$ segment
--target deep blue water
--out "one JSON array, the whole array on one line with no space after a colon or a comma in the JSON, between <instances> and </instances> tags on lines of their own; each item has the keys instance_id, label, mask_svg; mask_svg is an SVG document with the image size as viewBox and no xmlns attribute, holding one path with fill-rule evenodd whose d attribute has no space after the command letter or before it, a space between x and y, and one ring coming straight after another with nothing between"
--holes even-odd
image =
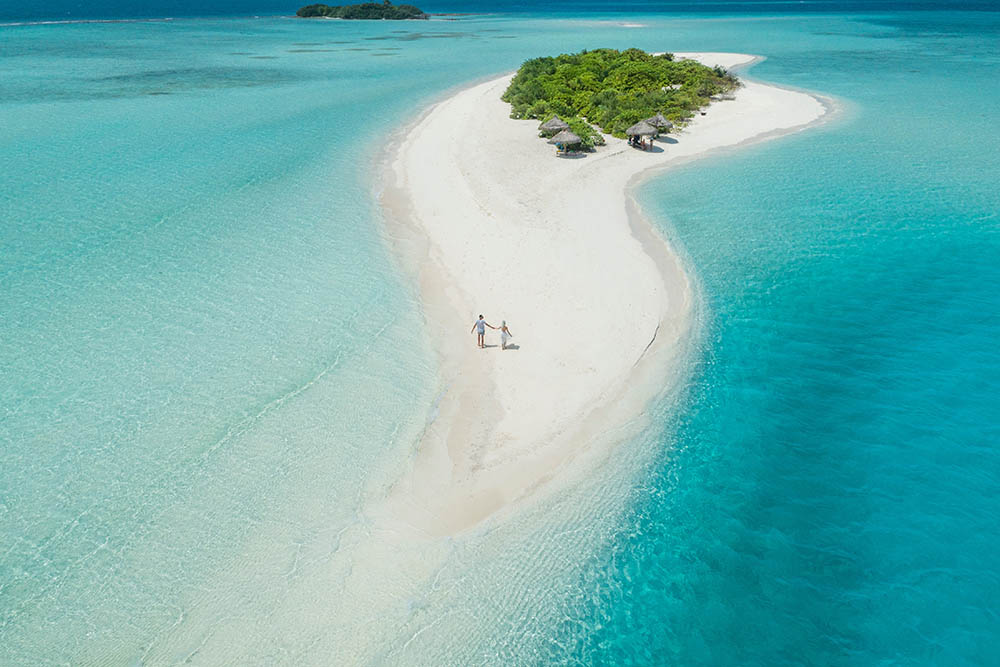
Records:
<instances>
[{"instance_id":1,"label":"deep blue water","mask_svg":"<svg viewBox=\"0 0 1000 667\"><path fill-rule=\"evenodd\" d=\"M336 547L328 535L352 524L359 491L380 459L406 451L433 399L433 364L408 343L416 306L379 240L364 148L411 117L414 108L459 84L510 69L531 55L599 46L738 51L767 55L752 76L835 96L843 111L827 126L669 171L639 191L643 206L685 253L700 287L704 325L683 402L654 408L657 457L633 483L627 516L565 592L532 585L530 600L556 600L562 622L539 628L529 607L495 625L494 639L474 651L495 661L601 664L994 664L999 653L999 396L1000 183L1000 19L996 13L886 4L714 5L608 6L504 5L518 14L402 26L265 19L5 28L0 43L0 341L0 663L26 664L108 658L132 663L207 597L238 600L225 613L278 628L300 627L304 620L270 612L293 589L289 568L310 586ZM5 3L0 17L41 19L292 12L272 3L215 6ZM427 9L483 11L485 6L439 3ZM306 663L317 654L286 652Z\"/></svg>"},{"instance_id":2,"label":"deep blue water","mask_svg":"<svg viewBox=\"0 0 1000 667\"><path fill-rule=\"evenodd\" d=\"M832 126L673 172L646 187L642 197L655 216L668 220L702 282L707 321L704 348L688 400L649 478L635 493L635 511L603 558L597 558L580 588L592 591L591 603L568 618L557 656L580 655L584 663L791 665L995 665L1000 655L1000 572L996 555L1000 549L1000 350L1000 156L997 127L1000 116L1000 20L990 16L928 14L873 17L855 22L873 31L847 45L845 23L763 45L748 34L738 48L773 56L752 73L765 79L818 89L848 101L848 111Z\"/></svg>"},{"instance_id":3,"label":"deep blue water","mask_svg":"<svg viewBox=\"0 0 1000 667\"><path fill-rule=\"evenodd\" d=\"M567 15L593 13L715 13L733 15L773 14L848 13L925 10L936 11L945 8L968 11L992 11L996 9L995 0L664 0L631 0L621 3L608 3L602 0L556 0L542 4L528 0L430 0L416 4L429 12L463 13L544 14ZM271 15L291 15L299 7L310 2L262 0L207 2L188 0L158 0L154 2L137 3L118 0L9 0L0 7L0 20L52 20Z\"/></svg>"}]
</instances>

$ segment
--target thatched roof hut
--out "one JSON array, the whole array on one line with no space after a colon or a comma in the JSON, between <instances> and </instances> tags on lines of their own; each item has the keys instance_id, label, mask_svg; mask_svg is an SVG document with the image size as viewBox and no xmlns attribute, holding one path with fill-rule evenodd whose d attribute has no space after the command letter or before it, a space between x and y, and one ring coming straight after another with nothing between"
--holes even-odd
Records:
<instances>
[{"instance_id":1,"label":"thatched roof hut","mask_svg":"<svg viewBox=\"0 0 1000 667\"><path fill-rule=\"evenodd\" d=\"M641 121L628 128L625 132L627 136L654 136L658 133L657 129L646 121Z\"/></svg>"},{"instance_id":2,"label":"thatched roof hut","mask_svg":"<svg viewBox=\"0 0 1000 667\"><path fill-rule=\"evenodd\" d=\"M564 129L548 140L549 144L572 145L582 143L582 139L579 136L567 129Z\"/></svg>"},{"instance_id":3,"label":"thatched roof hut","mask_svg":"<svg viewBox=\"0 0 1000 667\"><path fill-rule=\"evenodd\" d=\"M569 128L569 125L556 115L549 120L543 123L539 126L539 130L547 134L554 134Z\"/></svg>"},{"instance_id":4,"label":"thatched roof hut","mask_svg":"<svg viewBox=\"0 0 1000 667\"><path fill-rule=\"evenodd\" d=\"M654 116L645 120L646 123L660 130L670 130L674 124L660 113L658 113Z\"/></svg>"}]
</instances>

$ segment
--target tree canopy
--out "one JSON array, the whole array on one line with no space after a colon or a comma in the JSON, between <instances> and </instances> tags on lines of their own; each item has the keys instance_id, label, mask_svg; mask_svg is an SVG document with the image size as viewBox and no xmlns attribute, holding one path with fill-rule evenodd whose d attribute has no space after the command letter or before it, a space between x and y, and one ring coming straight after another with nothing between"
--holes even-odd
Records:
<instances>
[{"instance_id":1,"label":"tree canopy","mask_svg":"<svg viewBox=\"0 0 1000 667\"><path fill-rule=\"evenodd\" d=\"M599 49L529 60L522 64L502 98L512 105L511 117L549 119L556 113L573 127L582 118L612 135L622 137L626 128L659 112L674 122L683 122L709 103L712 96L731 91L740 85L735 77L721 68L712 68L692 60L675 61L672 54L652 55L638 49L619 50Z\"/></svg>"},{"instance_id":2,"label":"tree canopy","mask_svg":"<svg viewBox=\"0 0 1000 667\"><path fill-rule=\"evenodd\" d=\"M321 17L351 19L388 19L392 20L415 19L427 19L427 14L417 7L408 4L394 5L388 0L381 3L370 2L361 4L340 6L330 6L322 4L315 4L302 7L295 13L300 17Z\"/></svg>"}]
</instances>

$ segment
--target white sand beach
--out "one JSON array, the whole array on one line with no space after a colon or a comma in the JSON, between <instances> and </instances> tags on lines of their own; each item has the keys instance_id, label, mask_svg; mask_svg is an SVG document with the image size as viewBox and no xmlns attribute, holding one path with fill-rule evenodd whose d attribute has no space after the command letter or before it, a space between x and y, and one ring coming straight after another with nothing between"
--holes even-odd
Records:
<instances>
[{"instance_id":1,"label":"white sand beach","mask_svg":"<svg viewBox=\"0 0 1000 667\"><path fill-rule=\"evenodd\" d=\"M677 381L693 321L693 291L678 258L632 204L629 190L647 172L718 149L804 127L824 114L824 106L812 96L752 82L737 92L736 100L716 103L656 152L637 151L616 138L595 153L576 159L557 159L554 147L537 137L538 121L513 121L501 98L509 75L462 91L435 106L403 135L383 192L387 235L405 268L418 280L425 321L412 323L414 335L431 339L440 365L441 394L408 463L389 463L353 507L342 509L356 518L316 543L317 549L296 554L291 566L263 543L259 549L285 577L286 590L265 616L210 623L246 600L208 597L186 613L173 632L150 648L143 662L175 662L195 656L204 664L245 663L287 651L334 657L335 664L472 664L487 661L479 651L506 627L501 619L525 616L543 624L557 622L556 596L532 597L574 573L600 533L596 528L622 511L622 496L602 490L604 480L618 480L636 469L620 445L644 426L643 412L650 401ZM481 311L494 326L506 319L518 348L501 352L497 331L488 331L488 349L478 350L470 327ZM728 66L752 61L750 56L699 53L699 59ZM234 580L253 581L258 563L224 574ZM299 560L312 564L309 577L296 576ZM283 618L279 631L269 619Z\"/></svg>"},{"instance_id":2,"label":"white sand beach","mask_svg":"<svg viewBox=\"0 0 1000 667\"><path fill-rule=\"evenodd\" d=\"M553 147L537 136L538 120L510 120L509 105L499 100L512 76L505 76L467 89L436 105L407 135L395 155L392 183L383 196L391 236L406 265L419 276L419 291L426 316L422 329L433 341L440 360L443 389L437 414L420 443L410 471L393 490L386 512L431 536L456 533L511 505L555 478L569 477L582 454L597 454L627 435L621 428L636 424L649 400L671 383L673 364L689 333L692 297L687 275L669 246L634 209L628 190L641 174L718 149L802 129L825 114L825 105L812 95L746 80L733 101L715 102L682 131L658 142L653 152L631 149L624 141L608 137L608 145L580 158L557 158ZM478 349L470 329L479 312L495 327L506 319L516 349L500 351L498 331L487 330L487 350ZM687 52L675 55L729 68L753 63L753 55Z\"/></svg>"}]
</instances>

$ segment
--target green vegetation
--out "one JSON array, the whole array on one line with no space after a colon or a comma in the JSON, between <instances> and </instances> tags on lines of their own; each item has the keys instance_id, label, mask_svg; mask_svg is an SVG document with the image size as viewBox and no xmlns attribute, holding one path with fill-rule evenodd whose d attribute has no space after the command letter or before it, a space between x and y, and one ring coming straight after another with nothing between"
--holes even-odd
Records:
<instances>
[{"instance_id":1,"label":"green vegetation","mask_svg":"<svg viewBox=\"0 0 1000 667\"><path fill-rule=\"evenodd\" d=\"M415 6L406 4L394 6L389 0L385 0L381 3L370 2L356 5L332 6L321 4L308 5L299 9L296 14L300 17L323 17L347 19L388 19L392 20L415 19L427 19L427 14Z\"/></svg>"},{"instance_id":2,"label":"green vegetation","mask_svg":"<svg viewBox=\"0 0 1000 667\"><path fill-rule=\"evenodd\" d=\"M731 91L740 85L736 78L721 68L711 68L692 60L674 61L672 53L654 56L637 49L624 50L601 49L528 60L520 68L501 99L512 104L512 118L545 120L557 113L582 138L594 133L587 123L597 125L606 133L622 137L628 127L659 112L677 124L689 119L698 109L707 105L711 97Z\"/></svg>"},{"instance_id":3,"label":"green vegetation","mask_svg":"<svg viewBox=\"0 0 1000 667\"><path fill-rule=\"evenodd\" d=\"M588 123L580 117L570 117L564 119L570 127L570 131L577 135L581 138L581 147L589 151L596 146L605 144L604 137ZM552 117L550 115L542 120L547 120Z\"/></svg>"}]
</instances>

